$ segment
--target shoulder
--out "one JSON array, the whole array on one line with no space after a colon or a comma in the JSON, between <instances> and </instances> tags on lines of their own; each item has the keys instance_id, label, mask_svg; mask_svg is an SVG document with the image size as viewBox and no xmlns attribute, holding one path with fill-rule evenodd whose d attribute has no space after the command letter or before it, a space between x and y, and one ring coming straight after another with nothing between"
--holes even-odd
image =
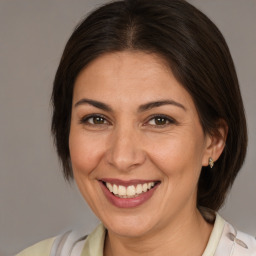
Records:
<instances>
[{"instance_id":1,"label":"shoulder","mask_svg":"<svg viewBox=\"0 0 256 256\"><path fill-rule=\"evenodd\" d=\"M232 256L256 256L256 239L255 237L240 231L239 231L226 221L225 224L221 238L216 252L216 256L221 255L225 252L230 252ZM227 255L231 255L229 254L227 253Z\"/></svg>"},{"instance_id":2,"label":"shoulder","mask_svg":"<svg viewBox=\"0 0 256 256\"><path fill-rule=\"evenodd\" d=\"M17 254L16 256L45 256L50 255L50 252L53 244L55 240L55 238L51 238L42 241L32 246L31 246Z\"/></svg>"},{"instance_id":3,"label":"shoulder","mask_svg":"<svg viewBox=\"0 0 256 256\"><path fill-rule=\"evenodd\" d=\"M44 240L22 251L15 256L46 256L67 255L80 255L83 249L85 241L87 240L87 235L84 235L82 231L74 230L76 231L68 231L55 237Z\"/></svg>"},{"instance_id":4,"label":"shoulder","mask_svg":"<svg viewBox=\"0 0 256 256\"><path fill-rule=\"evenodd\" d=\"M237 230L235 227L222 218L219 214L208 209L204 208L205 209L201 209L204 217L209 223L213 223L213 229L211 234L206 248L204 252L203 256L256 256L256 239L255 237Z\"/></svg>"}]
</instances>

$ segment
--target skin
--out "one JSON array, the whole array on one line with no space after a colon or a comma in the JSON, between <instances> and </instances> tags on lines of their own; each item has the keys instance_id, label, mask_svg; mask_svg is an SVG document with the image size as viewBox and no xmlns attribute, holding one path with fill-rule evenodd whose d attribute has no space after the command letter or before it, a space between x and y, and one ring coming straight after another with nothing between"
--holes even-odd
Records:
<instances>
[{"instance_id":1,"label":"skin","mask_svg":"<svg viewBox=\"0 0 256 256\"><path fill-rule=\"evenodd\" d=\"M105 242L104 255L160 255L202 255L210 235L212 228L202 217L196 207L197 184L202 166L207 166L209 157L216 161L222 152L225 140L205 134L202 129L194 103L190 95L175 78L170 70L161 58L155 55L139 52L125 51L106 54L95 60L80 73L76 80L74 89L69 144L72 165L75 179L81 193L92 209L108 230ZM110 203L104 195L99 181L105 178L121 179L125 181L134 179L147 180L157 180L161 182L151 198L141 205L131 208L119 208ZM142 109L140 105L163 100L174 101L178 104L166 104L148 109ZM111 110L92 105L83 99L96 101L107 105ZM168 116L160 121L153 116L159 114ZM100 121L87 117L95 114L100 115Z\"/></svg>"}]
</instances>

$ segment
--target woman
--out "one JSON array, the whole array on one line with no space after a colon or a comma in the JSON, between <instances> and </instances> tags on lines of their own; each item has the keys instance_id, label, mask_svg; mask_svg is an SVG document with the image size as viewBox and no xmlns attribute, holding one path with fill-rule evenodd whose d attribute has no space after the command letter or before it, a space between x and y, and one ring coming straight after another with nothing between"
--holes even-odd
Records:
<instances>
[{"instance_id":1,"label":"woman","mask_svg":"<svg viewBox=\"0 0 256 256\"><path fill-rule=\"evenodd\" d=\"M223 203L226 195L243 163L246 152L247 140L246 124L240 91L234 65L224 38L214 24L204 14L183 0L128 0L111 3L96 10L77 27L66 45L55 79L52 97L53 106L52 130L55 140L58 154L62 162L65 177L69 180L75 179L82 195L102 223L93 233L87 236L71 232L42 242L24 251L18 255L173 255L201 255L205 256L246 255L256 255L256 241L253 237L237 231L216 213Z\"/></svg>"}]
</instances>

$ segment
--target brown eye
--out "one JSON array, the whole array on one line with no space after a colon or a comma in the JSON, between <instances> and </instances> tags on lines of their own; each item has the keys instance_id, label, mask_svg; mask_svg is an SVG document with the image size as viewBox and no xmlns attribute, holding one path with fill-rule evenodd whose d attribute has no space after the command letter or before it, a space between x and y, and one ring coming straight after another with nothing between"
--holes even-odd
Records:
<instances>
[{"instance_id":1,"label":"brown eye","mask_svg":"<svg viewBox=\"0 0 256 256\"><path fill-rule=\"evenodd\" d=\"M90 121L94 124L104 124L105 123L105 119L101 117L100 117L96 116L98 117L93 117L89 119L88 121L88 123L90 119L93 119Z\"/></svg>"},{"instance_id":2,"label":"brown eye","mask_svg":"<svg viewBox=\"0 0 256 256\"><path fill-rule=\"evenodd\" d=\"M165 125L167 122L166 118L158 117L156 118L155 119L155 124L158 125Z\"/></svg>"},{"instance_id":3,"label":"brown eye","mask_svg":"<svg viewBox=\"0 0 256 256\"><path fill-rule=\"evenodd\" d=\"M164 116L158 115L160 116L155 116L148 121L147 123L148 125L161 128L162 127L166 127L164 126L170 125L175 123L175 119L174 121L172 118Z\"/></svg>"},{"instance_id":4,"label":"brown eye","mask_svg":"<svg viewBox=\"0 0 256 256\"><path fill-rule=\"evenodd\" d=\"M94 125L102 125L109 124L109 122L103 117L99 115L92 115L88 116L84 118L83 117L81 121L79 122L83 124Z\"/></svg>"}]
</instances>

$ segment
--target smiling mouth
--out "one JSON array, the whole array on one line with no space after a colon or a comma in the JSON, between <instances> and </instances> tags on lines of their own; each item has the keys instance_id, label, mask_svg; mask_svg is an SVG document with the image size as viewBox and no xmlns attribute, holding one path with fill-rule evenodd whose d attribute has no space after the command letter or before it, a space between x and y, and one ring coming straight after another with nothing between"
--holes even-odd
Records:
<instances>
[{"instance_id":1,"label":"smiling mouth","mask_svg":"<svg viewBox=\"0 0 256 256\"><path fill-rule=\"evenodd\" d=\"M115 196L121 198L135 198L147 192L152 189L157 185L161 182L159 181L155 181L144 183L133 185L126 186L115 184L113 184L109 182L102 181L102 182L107 189Z\"/></svg>"}]
</instances>

